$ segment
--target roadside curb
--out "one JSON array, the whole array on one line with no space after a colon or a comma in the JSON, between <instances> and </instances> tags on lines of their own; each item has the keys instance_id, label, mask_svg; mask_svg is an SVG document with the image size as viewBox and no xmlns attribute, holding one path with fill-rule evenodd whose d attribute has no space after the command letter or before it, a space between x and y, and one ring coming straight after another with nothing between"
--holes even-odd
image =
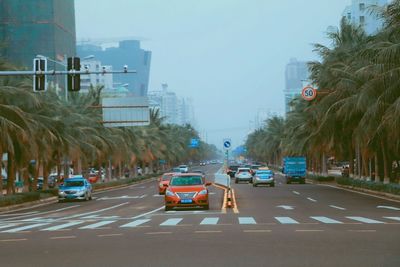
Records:
<instances>
[{"instance_id":1,"label":"roadside curb","mask_svg":"<svg viewBox=\"0 0 400 267\"><path fill-rule=\"evenodd\" d=\"M59 202L58 201L58 196L53 196L55 197L51 197L34 201L3 207L0 208L0 213L3 213L11 211L21 210L29 208L34 208L51 204ZM141 184L147 182L153 181L157 179L157 176L153 176L155 177L152 177L135 182L128 184L120 185L109 187L98 189L93 192L94 195L105 192L123 188L130 187L129 186Z\"/></svg>"}]
</instances>

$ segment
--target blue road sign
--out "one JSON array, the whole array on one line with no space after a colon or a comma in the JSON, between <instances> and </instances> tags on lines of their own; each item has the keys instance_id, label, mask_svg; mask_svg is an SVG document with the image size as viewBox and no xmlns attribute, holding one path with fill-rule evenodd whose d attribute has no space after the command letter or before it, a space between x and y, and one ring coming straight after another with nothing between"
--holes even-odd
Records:
<instances>
[{"instance_id":1,"label":"blue road sign","mask_svg":"<svg viewBox=\"0 0 400 267\"><path fill-rule=\"evenodd\" d=\"M225 149L230 149L231 147L231 140L229 139L224 139L223 144L223 145Z\"/></svg>"},{"instance_id":2,"label":"blue road sign","mask_svg":"<svg viewBox=\"0 0 400 267\"><path fill-rule=\"evenodd\" d=\"M190 143L189 146L191 148L198 148L200 143L200 140L198 139L192 138Z\"/></svg>"}]
</instances>

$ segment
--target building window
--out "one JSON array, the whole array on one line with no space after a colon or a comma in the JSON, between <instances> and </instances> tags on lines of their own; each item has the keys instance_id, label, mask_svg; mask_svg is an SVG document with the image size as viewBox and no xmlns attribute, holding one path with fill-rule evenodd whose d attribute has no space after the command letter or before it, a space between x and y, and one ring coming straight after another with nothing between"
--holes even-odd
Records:
<instances>
[{"instance_id":1,"label":"building window","mask_svg":"<svg viewBox=\"0 0 400 267\"><path fill-rule=\"evenodd\" d=\"M365 24L365 17L364 16L360 16L360 24L363 25Z\"/></svg>"},{"instance_id":2,"label":"building window","mask_svg":"<svg viewBox=\"0 0 400 267\"><path fill-rule=\"evenodd\" d=\"M359 6L360 11L363 12L365 11L365 3L360 3Z\"/></svg>"},{"instance_id":3,"label":"building window","mask_svg":"<svg viewBox=\"0 0 400 267\"><path fill-rule=\"evenodd\" d=\"M350 22L351 20L351 13L347 13L347 18Z\"/></svg>"}]
</instances>

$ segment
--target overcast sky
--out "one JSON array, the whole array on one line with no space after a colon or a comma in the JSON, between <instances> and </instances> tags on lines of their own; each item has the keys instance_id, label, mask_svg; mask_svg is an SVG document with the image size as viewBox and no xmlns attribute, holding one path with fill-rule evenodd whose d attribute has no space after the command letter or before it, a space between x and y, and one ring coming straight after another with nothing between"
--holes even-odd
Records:
<instances>
[{"instance_id":1,"label":"overcast sky","mask_svg":"<svg viewBox=\"0 0 400 267\"><path fill-rule=\"evenodd\" d=\"M284 114L284 99L283 95L285 66L292 57L308 61L316 58L312 51L312 43L327 43L325 36L328 26L338 26L342 11L352 0L111 0L75 0L76 10L76 27L78 40L84 38L136 37L142 40L142 48L152 51L152 57L149 90L159 90L161 83L168 83L169 88L182 97L189 97L193 99L198 129L208 142L222 147L222 138L232 138L234 147L244 142L249 131L254 125L257 114L268 110Z\"/></svg>"}]
</instances>

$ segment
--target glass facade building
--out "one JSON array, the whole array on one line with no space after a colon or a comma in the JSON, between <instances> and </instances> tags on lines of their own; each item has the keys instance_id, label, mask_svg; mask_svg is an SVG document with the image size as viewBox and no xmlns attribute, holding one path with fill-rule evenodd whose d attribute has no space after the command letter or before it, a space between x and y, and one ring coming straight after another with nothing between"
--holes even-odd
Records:
<instances>
[{"instance_id":1,"label":"glass facade building","mask_svg":"<svg viewBox=\"0 0 400 267\"><path fill-rule=\"evenodd\" d=\"M8 61L16 65L32 69L33 59L36 55L42 55L57 61L63 61L65 55L68 57L76 55L76 41L75 18L74 0L0 0L0 55ZM63 67L52 62L48 62L48 69L63 69Z\"/></svg>"}]
</instances>

